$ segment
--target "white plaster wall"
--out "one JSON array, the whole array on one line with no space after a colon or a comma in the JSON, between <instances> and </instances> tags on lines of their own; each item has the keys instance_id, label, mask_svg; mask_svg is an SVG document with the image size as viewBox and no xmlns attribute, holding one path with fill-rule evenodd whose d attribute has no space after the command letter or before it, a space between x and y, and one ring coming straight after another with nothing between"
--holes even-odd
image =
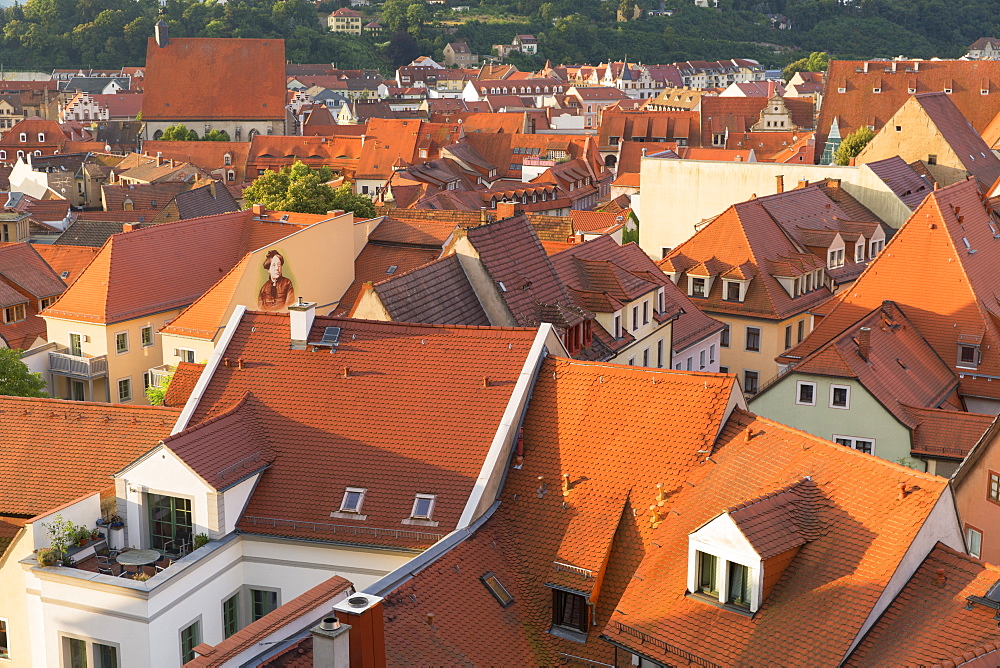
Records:
<instances>
[{"instance_id":1,"label":"white plaster wall","mask_svg":"<svg viewBox=\"0 0 1000 668\"><path fill-rule=\"evenodd\" d=\"M53 522L60 515L64 520L71 521L75 524L87 526L92 528L96 527L96 520L101 517L100 500L100 494L96 493L82 498L72 503L60 507L44 515L35 517L32 522L25 524L25 528L32 534L32 550L50 546L50 540L46 529L44 525Z\"/></svg>"},{"instance_id":2,"label":"white plaster wall","mask_svg":"<svg viewBox=\"0 0 1000 668\"><path fill-rule=\"evenodd\" d=\"M678 364L682 364L681 369L686 369L686 359L690 356L693 360L692 370L716 373L720 372L721 332L717 333L698 341L684 349L676 351L672 360L671 368L678 369ZM705 352L706 360L705 368L700 368L699 361L701 352ZM714 346L714 362L710 352L710 346Z\"/></svg>"},{"instance_id":3,"label":"white plaster wall","mask_svg":"<svg viewBox=\"0 0 1000 668\"><path fill-rule=\"evenodd\" d=\"M260 474L257 474L224 491L223 494L224 524L220 528L221 533L225 535L235 530L235 526L255 486Z\"/></svg>"}]
</instances>

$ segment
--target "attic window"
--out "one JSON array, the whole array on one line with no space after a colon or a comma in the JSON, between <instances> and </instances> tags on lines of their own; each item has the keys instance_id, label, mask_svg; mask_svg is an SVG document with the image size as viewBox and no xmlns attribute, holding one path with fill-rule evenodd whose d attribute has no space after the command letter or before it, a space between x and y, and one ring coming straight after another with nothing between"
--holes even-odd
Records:
<instances>
[{"instance_id":1,"label":"attic window","mask_svg":"<svg viewBox=\"0 0 1000 668\"><path fill-rule=\"evenodd\" d=\"M917 89L915 89L917 88L912 86L908 88L908 94L916 94Z\"/></svg>"},{"instance_id":2,"label":"attic window","mask_svg":"<svg viewBox=\"0 0 1000 668\"><path fill-rule=\"evenodd\" d=\"M873 88L872 91L874 94L878 94L881 93L881 88L875 87L877 88Z\"/></svg>"},{"instance_id":3,"label":"attic window","mask_svg":"<svg viewBox=\"0 0 1000 668\"><path fill-rule=\"evenodd\" d=\"M479 578L489 591L503 608L507 608L514 603L514 599L506 589L499 581L493 572L487 572Z\"/></svg>"},{"instance_id":4,"label":"attic window","mask_svg":"<svg viewBox=\"0 0 1000 668\"><path fill-rule=\"evenodd\" d=\"M412 518L429 520L431 518L437 496L428 494L417 494L415 498L411 514Z\"/></svg>"},{"instance_id":5,"label":"attic window","mask_svg":"<svg viewBox=\"0 0 1000 668\"><path fill-rule=\"evenodd\" d=\"M348 513L360 513L366 492L365 488L355 488L347 487L345 492L339 512Z\"/></svg>"},{"instance_id":6,"label":"attic window","mask_svg":"<svg viewBox=\"0 0 1000 668\"><path fill-rule=\"evenodd\" d=\"M64 280L69 277L70 272L68 271L64 271L60 273L60 278Z\"/></svg>"},{"instance_id":7,"label":"attic window","mask_svg":"<svg viewBox=\"0 0 1000 668\"><path fill-rule=\"evenodd\" d=\"M977 368L980 361L980 350L978 345L959 344L958 349L957 366L963 368Z\"/></svg>"},{"instance_id":8,"label":"attic window","mask_svg":"<svg viewBox=\"0 0 1000 668\"><path fill-rule=\"evenodd\" d=\"M387 275L391 275L395 273L397 271L398 267L397 265L392 265L387 269L386 273Z\"/></svg>"}]
</instances>

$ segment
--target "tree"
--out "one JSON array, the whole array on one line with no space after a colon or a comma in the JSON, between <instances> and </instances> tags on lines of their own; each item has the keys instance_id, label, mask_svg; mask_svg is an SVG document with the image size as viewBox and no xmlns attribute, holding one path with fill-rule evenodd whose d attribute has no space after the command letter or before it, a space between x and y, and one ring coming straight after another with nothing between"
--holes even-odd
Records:
<instances>
[{"instance_id":1,"label":"tree","mask_svg":"<svg viewBox=\"0 0 1000 668\"><path fill-rule=\"evenodd\" d=\"M871 140L876 134L866 126L862 126L844 138L834 154L834 162L838 165L848 165L851 159L857 156Z\"/></svg>"},{"instance_id":2,"label":"tree","mask_svg":"<svg viewBox=\"0 0 1000 668\"><path fill-rule=\"evenodd\" d=\"M163 131L160 139L166 141L196 141L199 139L197 133L193 130L188 130L184 124L175 124Z\"/></svg>"},{"instance_id":3,"label":"tree","mask_svg":"<svg viewBox=\"0 0 1000 668\"><path fill-rule=\"evenodd\" d=\"M21 350L2 348L0 352L0 395L31 397L48 397L45 381L39 373L31 372L21 360Z\"/></svg>"},{"instance_id":4,"label":"tree","mask_svg":"<svg viewBox=\"0 0 1000 668\"><path fill-rule=\"evenodd\" d=\"M225 130L221 130L213 129L205 134L202 139L205 141L216 141L227 142L231 141L230 137Z\"/></svg>"},{"instance_id":5,"label":"tree","mask_svg":"<svg viewBox=\"0 0 1000 668\"><path fill-rule=\"evenodd\" d=\"M800 72L811 72L826 71L829 64L829 57L827 53L823 52L812 52L808 57L800 59L786 66L782 71L783 77L786 82L790 80L795 73Z\"/></svg>"},{"instance_id":6,"label":"tree","mask_svg":"<svg viewBox=\"0 0 1000 668\"><path fill-rule=\"evenodd\" d=\"M174 374L168 374L163 380L160 385L151 385L145 389L145 394L151 406L162 406L166 394Z\"/></svg>"},{"instance_id":7,"label":"tree","mask_svg":"<svg viewBox=\"0 0 1000 668\"><path fill-rule=\"evenodd\" d=\"M269 171L255 180L242 194L247 204L261 204L272 210L322 214L335 209L351 211L363 217L375 216L374 206L368 198L352 194L349 183L335 189L326 184L334 176L328 167L313 169L298 160L292 166L283 168L279 171Z\"/></svg>"}]
</instances>

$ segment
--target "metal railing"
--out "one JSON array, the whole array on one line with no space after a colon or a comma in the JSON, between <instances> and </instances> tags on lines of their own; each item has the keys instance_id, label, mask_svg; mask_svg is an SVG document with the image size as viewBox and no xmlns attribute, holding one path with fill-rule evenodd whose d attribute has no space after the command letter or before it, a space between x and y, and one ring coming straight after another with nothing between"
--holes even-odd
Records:
<instances>
[{"instance_id":1,"label":"metal railing","mask_svg":"<svg viewBox=\"0 0 1000 668\"><path fill-rule=\"evenodd\" d=\"M62 375L88 379L107 376L107 356L86 357L57 352L49 352L50 372Z\"/></svg>"},{"instance_id":2,"label":"metal railing","mask_svg":"<svg viewBox=\"0 0 1000 668\"><path fill-rule=\"evenodd\" d=\"M664 651L681 657L694 664L708 668L722 668L719 665L697 656L670 644L660 639L640 631L617 621L612 621L613 626L620 632L638 639L641 643L651 645Z\"/></svg>"},{"instance_id":3,"label":"metal railing","mask_svg":"<svg viewBox=\"0 0 1000 668\"><path fill-rule=\"evenodd\" d=\"M220 480L224 480L230 473L234 473L253 464L255 464L261 460L262 453L259 451L219 471L215 475L215 477Z\"/></svg>"},{"instance_id":4,"label":"metal railing","mask_svg":"<svg viewBox=\"0 0 1000 668\"><path fill-rule=\"evenodd\" d=\"M156 367L150 368L148 372L149 374L149 381L152 387L161 387L169 376L173 374L175 370L173 366L165 364Z\"/></svg>"},{"instance_id":5,"label":"metal railing","mask_svg":"<svg viewBox=\"0 0 1000 668\"><path fill-rule=\"evenodd\" d=\"M595 577L594 571L585 568L574 566L563 562L555 561L552 563L554 570L559 571L575 573L580 575L588 579Z\"/></svg>"},{"instance_id":6,"label":"metal railing","mask_svg":"<svg viewBox=\"0 0 1000 668\"><path fill-rule=\"evenodd\" d=\"M274 529L284 528L296 531L309 531L317 533L328 533L345 537L350 536L374 538L390 538L398 540L408 540L419 543L434 543L443 538L443 534L395 529L311 522L286 519L251 516L244 516L243 520L255 526L265 526Z\"/></svg>"}]
</instances>

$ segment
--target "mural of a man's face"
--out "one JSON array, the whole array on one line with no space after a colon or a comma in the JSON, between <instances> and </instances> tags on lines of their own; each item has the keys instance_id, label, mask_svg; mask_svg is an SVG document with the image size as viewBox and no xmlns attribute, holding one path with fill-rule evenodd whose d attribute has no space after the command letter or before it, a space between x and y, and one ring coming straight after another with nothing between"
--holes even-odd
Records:
<instances>
[{"instance_id":1,"label":"mural of a man's face","mask_svg":"<svg viewBox=\"0 0 1000 668\"><path fill-rule=\"evenodd\" d=\"M276 255L271 258L269 266L269 272L271 280L275 281L282 276L282 261L280 255Z\"/></svg>"}]
</instances>

